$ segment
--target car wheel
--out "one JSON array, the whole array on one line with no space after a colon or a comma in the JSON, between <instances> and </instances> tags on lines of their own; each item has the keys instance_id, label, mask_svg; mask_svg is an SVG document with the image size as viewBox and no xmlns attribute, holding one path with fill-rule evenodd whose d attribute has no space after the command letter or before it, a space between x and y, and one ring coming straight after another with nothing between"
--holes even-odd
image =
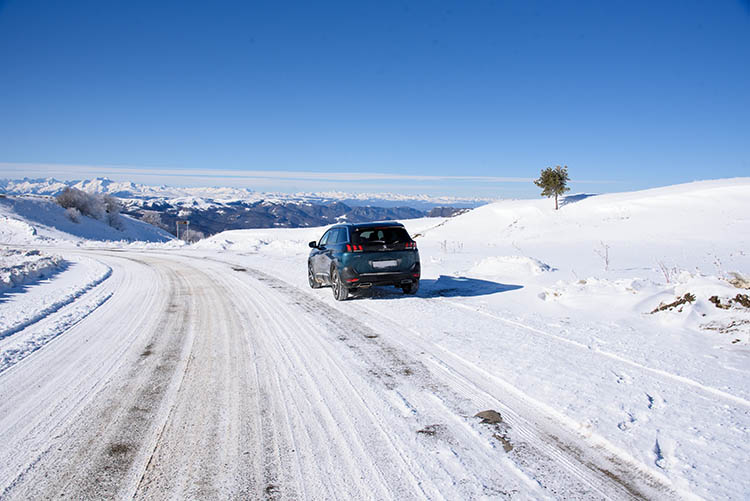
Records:
<instances>
[{"instance_id":1,"label":"car wheel","mask_svg":"<svg viewBox=\"0 0 750 501\"><path fill-rule=\"evenodd\" d=\"M308 278L309 284L311 288L316 289L321 288L321 285L315 277L312 266L312 264L308 262Z\"/></svg>"},{"instance_id":2,"label":"car wheel","mask_svg":"<svg viewBox=\"0 0 750 501\"><path fill-rule=\"evenodd\" d=\"M402 285L402 289L405 294L409 294L412 295L416 294L419 288L419 281L415 281L410 283Z\"/></svg>"},{"instance_id":3,"label":"car wheel","mask_svg":"<svg viewBox=\"0 0 750 501\"><path fill-rule=\"evenodd\" d=\"M332 268L331 272L333 284L333 292L334 298L338 301L343 301L347 299L349 291L342 281L340 274L336 268Z\"/></svg>"}]
</instances>

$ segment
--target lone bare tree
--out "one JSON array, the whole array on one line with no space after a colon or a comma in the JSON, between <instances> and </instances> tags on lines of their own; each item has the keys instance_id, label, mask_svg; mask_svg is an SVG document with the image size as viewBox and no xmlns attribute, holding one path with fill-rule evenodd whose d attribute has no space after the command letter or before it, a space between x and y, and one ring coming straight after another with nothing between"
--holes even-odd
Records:
<instances>
[{"instance_id":1,"label":"lone bare tree","mask_svg":"<svg viewBox=\"0 0 750 501\"><path fill-rule=\"evenodd\" d=\"M551 167L541 170L540 177L533 182L539 187L543 189L541 196L551 197L555 196L555 210L558 210L558 196L570 190L567 186L569 179L567 170L567 166L561 167L559 165L554 168Z\"/></svg>"}]
</instances>

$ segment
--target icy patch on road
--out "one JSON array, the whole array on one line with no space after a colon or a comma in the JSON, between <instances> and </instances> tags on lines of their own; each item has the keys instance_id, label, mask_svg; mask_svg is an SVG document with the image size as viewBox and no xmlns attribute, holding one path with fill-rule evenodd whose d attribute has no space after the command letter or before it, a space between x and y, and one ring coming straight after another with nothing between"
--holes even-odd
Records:
<instances>
[{"instance_id":1,"label":"icy patch on road","mask_svg":"<svg viewBox=\"0 0 750 501\"><path fill-rule=\"evenodd\" d=\"M51 256L43 254L37 250L27 250L4 248L0 248L0 294L10 289L48 277L53 273L63 268L66 262L61 257L56 255Z\"/></svg>"}]
</instances>

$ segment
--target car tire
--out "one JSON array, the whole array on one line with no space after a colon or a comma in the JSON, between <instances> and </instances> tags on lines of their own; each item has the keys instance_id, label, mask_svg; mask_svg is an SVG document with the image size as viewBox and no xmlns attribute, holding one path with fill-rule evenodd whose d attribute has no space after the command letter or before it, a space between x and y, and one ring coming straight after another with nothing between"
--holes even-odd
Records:
<instances>
[{"instance_id":1,"label":"car tire","mask_svg":"<svg viewBox=\"0 0 750 501\"><path fill-rule=\"evenodd\" d=\"M402 289L404 293L405 294L412 295L416 294L419 288L419 281L415 281L407 284L402 285Z\"/></svg>"},{"instance_id":2,"label":"car tire","mask_svg":"<svg viewBox=\"0 0 750 501\"><path fill-rule=\"evenodd\" d=\"M318 289L322 287L321 285L315 277L313 270L312 265L309 261L308 264L308 279L310 287L314 289Z\"/></svg>"},{"instance_id":3,"label":"car tire","mask_svg":"<svg viewBox=\"0 0 750 501\"><path fill-rule=\"evenodd\" d=\"M332 286L334 298L338 301L344 301L348 298L349 292L348 288L345 286L337 269L335 267L331 269Z\"/></svg>"}]
</instances>

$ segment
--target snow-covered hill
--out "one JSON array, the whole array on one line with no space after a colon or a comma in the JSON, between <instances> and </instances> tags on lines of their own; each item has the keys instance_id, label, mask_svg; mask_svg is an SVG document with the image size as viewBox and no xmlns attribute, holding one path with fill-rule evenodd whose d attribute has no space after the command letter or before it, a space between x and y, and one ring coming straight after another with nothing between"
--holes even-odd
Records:
<instances>
[{"instance_id":1,"label":"snow-covered hill","mask_svg":"<svg viewBox=\"0 0 750 501\"><path fill-rule=\"evenodd\" d=\"M121 214L122 229L114 228L105 222L86 216L80 216L77 223L71 219L63 208L58 205L53 198L41 196L0 196L0 244L28 245L60 243L115 242L119 241L132 242L166 242L173 239L172 235L156 227Z\"/></svg>"},{"instance_id":2,"label":"snow-covered hill","mask_svg":"<svg viewBox=\"0 0 750 501\"><path fill-rule=\"evenodd\" d=\"M460 274L470 272L490 276L511 273L518 269L518 256L547 263L557 271L556 277L584 278L591 275L613 277L644 273L656 279L674 278L675 270L697 271L703 273L723 274L750 265L750 212L750 177L725 180L705 181L635 192L598 195L572 195L564 198L559 211L554 211L554 204L548 199L502 201L480 207L453 218L428 218L403 221L428 254L430 262L448 265ZM306 254L308 241L321 236L323 228L296 230L253 230L224 232L202 242L200 246L241 249L258 241L284 241Z\"/></svg>"}]
</instances>

